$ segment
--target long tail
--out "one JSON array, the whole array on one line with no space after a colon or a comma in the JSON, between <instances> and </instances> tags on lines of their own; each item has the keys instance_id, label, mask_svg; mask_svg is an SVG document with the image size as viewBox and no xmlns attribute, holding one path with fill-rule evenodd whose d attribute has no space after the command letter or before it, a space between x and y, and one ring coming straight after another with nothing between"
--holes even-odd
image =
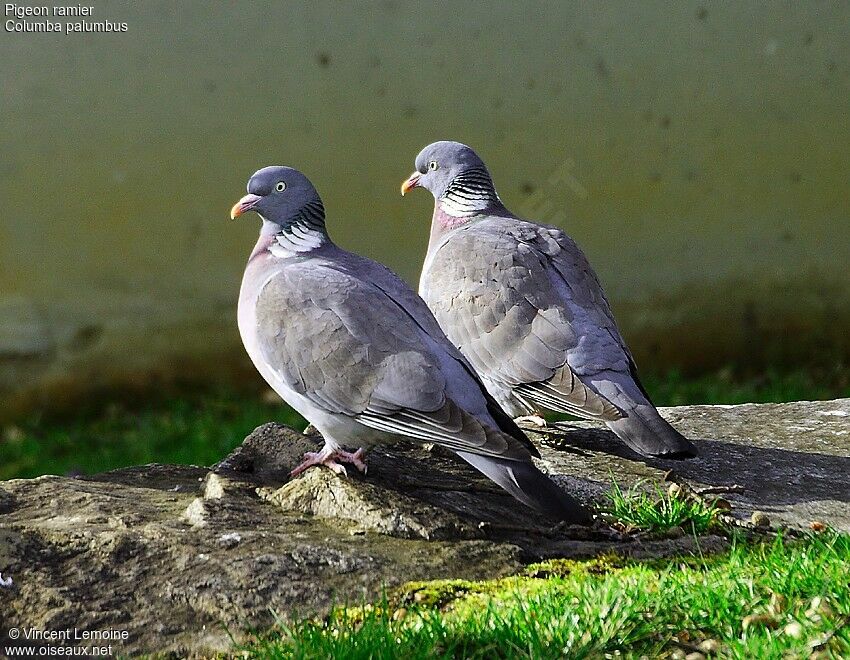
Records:
<instances>
[{"instance_id":1,"label":"long tail","mask_svg":"<svg viewBox=\"0 0 850 660\"><path fill-rule=\"evenodd\" d=\"M620 419L606 422L610 429L632 449L638 453L647 456L678 459L694 457L699 453L693 444L661 417L637 379L636 374L626 374L619 372L604 372L591 381L601 394L623 411L626 416Z\"/></svg>"},{"instance_id":2,"label":"long tail","mask_svg":"<svg viewBox=\"0 0 850 660\"><path fill-rule=\"evenodd\" d=\"M628 416L619 420L606 422L610 429L633 450L643 455L657 457L680 459L695 457L698 453L696 447L687 439L660 416L656 409L651 405L641 405L628 410Z\"/></svg>"},{"instance_id":3,"label":"long tail","mask_svg":"<svg viewBox=\"0 0 850 660\"><path fill-rule=\"evenodd\" d=\"M589 524L592 516L579 502L567 494L530 462L498 458L458 451L457 454L521 502L556 519L562 520L572 524Z\"/></svg>"}]
</instances>

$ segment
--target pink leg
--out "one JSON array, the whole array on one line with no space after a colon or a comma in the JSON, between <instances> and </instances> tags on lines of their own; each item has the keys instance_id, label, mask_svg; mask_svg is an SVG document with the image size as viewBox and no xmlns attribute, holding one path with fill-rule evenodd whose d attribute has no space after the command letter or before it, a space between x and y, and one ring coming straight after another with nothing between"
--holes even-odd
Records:
<instances>
[{"instance_id":1,"label":"pink leg","mask_svg":"<svg viewBox=\"0 0 850 660\"><path fill-rule=\"evenodd\" d=\"M331 448L326 445L320 452L309 452L305 453L303 462L293 469L290 473L290 477L294 477L302 473L311 467L319 465L323 465L329 468L337 474L347 477L347 470L338 461L346 462L351 464L362 473L366 473L367 466L363 459L365 458L365 451L362 447L352 453L340 449L336 449Z\"/></svg>"}]
</instances>

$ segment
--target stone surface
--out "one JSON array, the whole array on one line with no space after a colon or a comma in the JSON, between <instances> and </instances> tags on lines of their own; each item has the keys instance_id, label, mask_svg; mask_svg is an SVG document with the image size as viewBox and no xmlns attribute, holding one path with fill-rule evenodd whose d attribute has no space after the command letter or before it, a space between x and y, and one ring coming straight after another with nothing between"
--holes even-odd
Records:
<instances>
[{"instance_id":1,"label":"stone surface","mask_svg":"<svg viewBox=\"0 0 850 660\"><path fill-rule=\"evenodd\" d=\"M622 535L603 528L558 527L525 509L448 452L405 444L371 452L367 476L352 473L348 480L318 468L290 481L287 475L304 451L315 449L320 440L270 423L257 429L238 449L215 467L148 465L77 479L49 476L0 483L0 574L14 578L13 587L0 590L0 637L13 626L47 629L128 630L129 640L117 643L116 653L163 652L193 656L231 646L229 633L272 626L275 617L324 612L332 603L371 598L408 580L451 577L471 579L506 575L530 561L553 556L580 557L614 550L627 556L650 557L695 550L695 540L676 533L665 539ZM850 460L850 400L755 406L701 406L663 410L664 414L698 443L702 456L689 462L651 461L634 456L607 431L582 423L558 426L540 440L543 467L572 492L589 501L599 498L614 477L623 485L674 477L692 488L737 486L725 494L736 517L746 521L756 509L765 512L772 522L804 527L816 519L850 532L850 493L846 481ZM698 541L702 553L725 548L725 539L711 535Z\"/></svg>"},{"instance_id":2,"label":"stone surface","mask_svg":"<svg viewBox=\"0 0 850 660\"><path fill-rule=\"evenodd\" d=\"M695 460L676 462L641 458L616 441L610 433L591 423L579 422L558 424L558 434L546 439L544 443L563 448L565 452L543 454L548 470L558 473L604 477L608 470L621 483L634 483L640 480L660 481L668 470L697 489L742 486L742 492L721 492L720 496L731 503L735 517L748 520L756 510L766 514L772 523L807 529L812 522L821 521L847 533L850 529L850 398L830 401L798 402L779 404L749 404L733 406L692 406L662 409L664 416L696 443L701 455Z\"/></svg>"}]
</instances>

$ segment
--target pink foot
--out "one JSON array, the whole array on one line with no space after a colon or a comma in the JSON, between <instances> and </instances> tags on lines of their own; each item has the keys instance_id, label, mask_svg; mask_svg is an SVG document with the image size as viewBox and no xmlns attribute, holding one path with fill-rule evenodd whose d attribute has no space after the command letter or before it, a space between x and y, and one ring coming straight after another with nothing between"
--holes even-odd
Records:
<instances>
[{"instance_id":1,"label":"pink foot","mask_svg":"<svg viewBox=\"0 0 850 660\"><path fill-rule=\"evenodd\" d=\"M365 474L367 471L367 466L363 459L365 458L365 451L362 447L352 453L340 449L336 450L325 447L320 452L309 452L305 453L303 462L293 469L290 473L290 477L294 477L302 473L311 467L319 465L323 465L329 468L337 474L347 477L347 472L344 466L336 461L340 461L352 464L356 469Z\"/></svg>"}]
</instances>

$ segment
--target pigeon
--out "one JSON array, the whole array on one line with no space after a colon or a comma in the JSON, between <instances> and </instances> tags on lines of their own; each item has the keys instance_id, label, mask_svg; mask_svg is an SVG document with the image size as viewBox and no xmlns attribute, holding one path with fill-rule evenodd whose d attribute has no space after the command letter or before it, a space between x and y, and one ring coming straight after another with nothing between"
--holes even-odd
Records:
<instances>
[{"instance_id":1,"label":"pigeon","mask_svg":"<svg viewBox=\"0 0 850 660\"><path fill-rule=\"evenodd\" d=\"M448 337L473 365L491 396L518 421L529 419L545 426L540 414L544 409L602 421L633 450L648 457L681 458L696 456L696 447L660 416L638 377L634 360L620 333L597 276L577 244L559 228L526 221L508 211L497 194L487 167L471 148L455 141L438 141L424 148L415 159L416 170L401 186L402 195L419 186L428 189L436 199L428 246L418 290Z\"/></svg>"},{"instance_id":2,"label":"pigeon","mask_svg":"<svg viewBox=\"0 0 850 660\"><path fill-rule=\"evenodd\" d=\"M238 327L245 347L255 367L275 392L319 431L325 442L320 451L308 452L292 476L319 464L345 475L345 462L365 473L365 451L373 445L407 439L447 447L524 504L568 523L589 523L590 513L535 466L531 456L540 456L528 438L491 397L467 361L444 334L426 305L407 284L383 265L339 248L328 235L322 198L305 175L291 167L273 166L258 170L248 181L247 192L231 209L231 219L253 210L262 218L262 229L244 272L238 303ZM363 445L353 453L342 448L348 443Z\"/></svg>"}]
</instances>

